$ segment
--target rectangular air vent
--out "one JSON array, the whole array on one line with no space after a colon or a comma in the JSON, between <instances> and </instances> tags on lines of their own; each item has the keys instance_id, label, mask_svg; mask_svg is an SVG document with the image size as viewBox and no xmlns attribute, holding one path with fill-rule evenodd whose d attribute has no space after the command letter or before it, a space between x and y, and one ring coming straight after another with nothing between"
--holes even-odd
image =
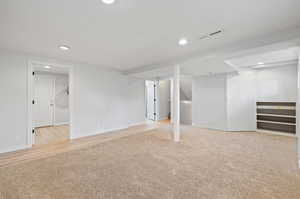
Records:
<instances>
[{"instance_id":1,"label":"rectangular air vent","mask_svg":"<svg viewBox=\"0 0 300 199\"><path fill-rule=\"evenodd\" d=\"M213 32L206 35L204 35L200 37L199 36L199 40L202 40L207 38L212 37L218 34L220 34L224 31L221 30L220 30Z\"/></svg>"}]
</instances>

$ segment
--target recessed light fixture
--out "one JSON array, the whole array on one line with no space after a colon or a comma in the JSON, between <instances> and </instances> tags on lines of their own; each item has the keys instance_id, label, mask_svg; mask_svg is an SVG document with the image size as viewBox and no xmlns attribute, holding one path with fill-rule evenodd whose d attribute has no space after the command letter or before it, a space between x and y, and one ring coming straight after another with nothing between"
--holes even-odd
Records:
<instances>
[{"instance_id":1,"label":"recessed light fixture","mask_svg":"<svg viewBox=\"0 0 300 199\"><path fill-rule=\"evenodd\" d=\"M105 4L111 4L115 3L115 0L103 0L101 1Z\"/></svg>"},{"instance_id":2,"label":"recessed light fixture","mask_svg":"<svg viewBox=\"0 0 300 199\"><path fill-rule=\"evenodd\" d=\"M178 43L180 46L184 46L188 44L188 42L187 38L181 38Z\"/></svg>"},{"instance_id":3,"label":"recessed light fixture","mask_svg":"<svg viewBox=\"0 0 300 199\"><path fill-rule=\"evenodd\" d=\"M45 66L44 67L44 68L49 69L52 67L47 65Z\"/></svg>"},{"instance_id":4,"label":"recessed light fixture","mask_svg":"<svg viewBox=\"0 0 300 199\"><path fill-rule=\"evenodd\" d=\"M60 50L65 51L70 50L70 47L65 45L60 45L59 48Z\"/></svg>"},{"instance_id":5,"label":"recessed light fixture","mask_svg":"<svg viewBox=\"0 0 300 199\"><path fill-rule=\"evenodd\" d=\"M263 65L265 63L261 62L256 63L259 65Z\"/></svg>"}]
</instances>

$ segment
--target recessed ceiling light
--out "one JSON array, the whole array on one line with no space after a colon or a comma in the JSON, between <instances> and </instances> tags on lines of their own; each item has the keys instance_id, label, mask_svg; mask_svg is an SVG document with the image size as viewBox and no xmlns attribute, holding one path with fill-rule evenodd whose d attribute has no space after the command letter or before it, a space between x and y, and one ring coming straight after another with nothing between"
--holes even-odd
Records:
<instances>
[{"instance_id":1,"label":"recessed ceiling light","mask_svg":"<svg viewBox=\"0 0 300 199\"><path fill-rule=\"evenodd\" d=\"M45 66L44 67L44 68L49 69L52 67L47 65Z\"/></svg>"},{"instance_id":2,"label":"recessed ceiling light","mask_svg":"<svg viewBox=\"0 0 300 199\"><path fill-rule=\"evenodd\" d=\"M59 48L64 51L70 50L70 47L65 45L60 45Z\"/></svg>"},{"instance_id":3,"label":"recessed ceiling light","mask_svg":"<svg viewBox=\"0 0 300 199\"><path fill-rule=\"evenodd\" d=\"M105 4L111 4L115 3L115 0L103 0L101 1Z\"/></svg>"},{"instance_id":4,"label":"recessed ceiling light","mask_svg":"<svg viewBox=\"0 0 300 199\"><path fill-rule=\"evenodd\" d=\"M180 46L184 46L188 44L188 40L185 38L181 38L178 43Z\"/></svg>"},{"instance_id":5,"label":"recessed ceiling light","mask_svg":"<svg viewBox=\"0 0 300 199\"><path fill-rule=\"evenodd\" d=\"M256 63L259 65L263 65L265 63L261 62Z\"/></svg>"}]
</instances>

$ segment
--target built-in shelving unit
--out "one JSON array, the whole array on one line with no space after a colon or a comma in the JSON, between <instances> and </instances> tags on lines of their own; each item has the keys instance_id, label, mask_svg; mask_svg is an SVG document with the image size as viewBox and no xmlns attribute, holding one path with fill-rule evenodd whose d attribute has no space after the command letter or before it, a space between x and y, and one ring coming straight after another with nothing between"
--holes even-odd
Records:
<instances>
[{"instance_id":1,"label":"built-in shelving unit","mask_svg":"<svg viewBox=\"0 0 300 199\"><path fill-rule=\"evenodd\" d=\"M257 129L260 130L266 130L277 131L283 133L296 134L296 102L258 102L256 103L257 109Z\"/></svg>"}]
</instances>

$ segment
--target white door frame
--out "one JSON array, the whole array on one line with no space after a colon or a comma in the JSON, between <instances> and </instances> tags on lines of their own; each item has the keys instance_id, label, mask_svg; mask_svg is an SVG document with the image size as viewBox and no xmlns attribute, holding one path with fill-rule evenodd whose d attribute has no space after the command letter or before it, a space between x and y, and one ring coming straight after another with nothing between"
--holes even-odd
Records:
<instances>
[{"instance_id":1,"label":"white door frame","mask_svg":"<svg viewBox=\"0 0 300 199\"><path fill-rule=\"evenodd\" d=\"M33 120L33 106L32 101L34 97L33 88L33 78L34 66L35 64L42 65L48 65L57 67L68 68L69 72L69 83L68 81L69 87L69 124L70 128L69 133L69 138L71 139L73 132L73 128L74 98L74 67L70 65L67 65L49 62L30 60L28 63L28 80L27 85L28 83L27 90L27 113L28 117L27 140L27 146L31 147L34 143L34 137L32 132L34 127Z\"/></svg>"},{"instance_id":2,"label":"white door frame","mask_svg":"<svg viewBox=\"0 0 300 199\"><path fill-rule=\"evenodd\" d=\"M296 110L296 128L297 146L297 151L298 167L300 170L300 48L299 46L298 54L298 58L297 75L297 93Z\"/></svg>"}]
</instances>

